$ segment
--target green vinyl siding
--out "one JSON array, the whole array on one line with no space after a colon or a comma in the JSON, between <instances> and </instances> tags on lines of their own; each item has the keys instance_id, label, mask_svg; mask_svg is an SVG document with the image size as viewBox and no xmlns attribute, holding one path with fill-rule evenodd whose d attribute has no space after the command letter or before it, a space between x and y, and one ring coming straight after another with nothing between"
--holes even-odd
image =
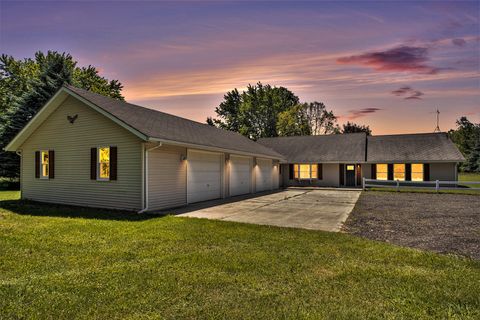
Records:
<instances>
[{"instance_id":1,"label":"green vinyl siding","mask_svg":"<svg viewBox=\"0 0 480 320\"><path fill-rule=\"evenodd\" d=\"M142 141L137 137L112 121L73 97L68 97L25 142L21 147L22 155L21 181L22 187L22 198L40 201L85 206L138 210L142 208ZM98 181L90 179L90 149L99 146L118 146L118 181ZM55 178L50 180L35 179L35 172L34 157L37 150L55 150ZM67 120L67 116L79 115L77 119L73 124Z\"/></svg>"}]
</instances>

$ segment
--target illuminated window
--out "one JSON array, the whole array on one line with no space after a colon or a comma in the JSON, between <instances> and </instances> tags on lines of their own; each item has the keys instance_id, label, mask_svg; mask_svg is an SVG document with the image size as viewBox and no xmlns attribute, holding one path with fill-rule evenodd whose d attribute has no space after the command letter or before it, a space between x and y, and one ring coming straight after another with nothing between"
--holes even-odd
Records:
<instances>
[{"instance_id":1,"label":"illuminated window","mask_svg":"<svg viewBox=\"0 0 480 320\"><path fill-rule=\"evenodd\" d=\"M405 164L394 164L394 180L399 180L404 181L405 179Z\"/></svg>"},{"instance_id":2,"label":"illuminated window","mask_svg":"<svg viewBox=\"0 0 480 320\"><path fill-rule=\"evenodd\" d=\"M411 180L414 181L423 181L423 164L411 164Z\"/></svg>"},{"instance_id":3,"label":"illuminated window","mask_svg":"<svg viewBox=\"0 0 480 320\"><path fill-rule=\"evenodd\" d=\"M316 164L294 164L294 178L297 179L317 179L318 175L318 165Z\"/></svg>"},{"instance_id":4,"label":"illuminated window","mask_svg":"<svg viewBox=\"0 0 480 320\"><path fill-rule=\"evenodd\" d=\"M49 177L49 152L47 151L41 151L40 176L43 179L48 179Z\"/></svg>"},{"instance_id":5,"label":"illuminated window","mask_svg":"<svg viewBox=\"0 0 480 320\"><path fill-rule=\"evenodd\" d=\"M101 180L109 180L110 176L110 148L108 147L102 147L98 148L98 179Z\"/></svg>"},{"instance_id":6,"label":"illuminated window","mask_svg":"<svg viewBox=\"0 0 480 320\"><path fill-rule=\"evenodd\" d=\"M347 165L347 171L354 171L355 169L354 165Z\"/></svg>"},{"instance_id":7,"label":"illuminated window","mask_svg":"<svg viewBox=\"0 0 480 320\"><path fill-rule=\"evenodd\" d=\"M376 164L376 179L379 180L388 180L388 165L386 164Z\"/></svg>"}]
</instances>

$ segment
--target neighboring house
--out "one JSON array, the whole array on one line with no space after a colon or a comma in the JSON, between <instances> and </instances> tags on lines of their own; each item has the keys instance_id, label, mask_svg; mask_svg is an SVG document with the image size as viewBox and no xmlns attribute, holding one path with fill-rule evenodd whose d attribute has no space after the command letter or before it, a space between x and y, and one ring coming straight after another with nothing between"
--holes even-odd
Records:
<instances>
[{"instance_id":1,"label":"neighboring house","mask_svg":"<svg viewBox=\"0 0 480 320\"><path fill-rule=\"evenodd\" d=\"M63 86L10 143L5 149L21 154L21 198L46 202L141 211L165 209L202 201L277 189L282 186L359 186L363 177L380 179L429 180L457 180L456 164L464 159L458 150L445 134L424 134L368 137L364 134L268 138L254 142L239 134L110 98L71 86Z\"/></svg>"},{"instance_id":2,"label":"neighboring house","mask_svg":"<svg viewBox=\"0 0 480 320\"><path fill-rule=\"evenodd\" d=\"M451 181L457 181L457 163L465 160L461 153L446 133L433 133L411 134L368 136L364 133L330 135L268 138L260 139L259 143L276 151L285 157L280 169L281 175L281 186L361 186L363 177L372 179L385 180L416 181L432 181L436 180Z\"/></svg>"}]
</instances>

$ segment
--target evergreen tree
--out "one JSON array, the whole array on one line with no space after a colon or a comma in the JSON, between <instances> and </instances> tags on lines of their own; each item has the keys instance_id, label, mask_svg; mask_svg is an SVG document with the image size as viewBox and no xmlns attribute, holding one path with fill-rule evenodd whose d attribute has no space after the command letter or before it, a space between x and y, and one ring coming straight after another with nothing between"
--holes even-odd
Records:
<instances>
[{"instance_id":1,"label":"evergreen tree","mask_svg":"<svg viewBox=\"0 0 480 320\"><path fill-rule=\"evenodd\" d=\"M46 54L37 51L34 60L24 60L22 69L22 62L16 61L12 57L2 56L0 70L3 70L0 79L0 88L15 87L13 91L9 97L4 97L2 101L3 111L0 115L0 176L14 179L19 177L19 157L15 153L2 151L5 147L15 136L34 116L47 101L60 89L63 84L73 84L79 87L119 99L123 99L120 93L122 86L117 80L110 81L98 75L98 71L94 67L78 68L71 55L50 51ZM29 81L17 82L18 87L14 86L15 78L26 73Z\"/></svg>"}]
</instances>

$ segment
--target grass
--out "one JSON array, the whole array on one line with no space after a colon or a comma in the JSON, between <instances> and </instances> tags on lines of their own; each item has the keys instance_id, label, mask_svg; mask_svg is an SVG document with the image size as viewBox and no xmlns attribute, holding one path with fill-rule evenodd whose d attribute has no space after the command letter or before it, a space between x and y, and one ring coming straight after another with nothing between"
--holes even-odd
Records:
<instances>
[{"instance_id":1,"label":"grass","mask_svg":"<svg viewBox=\"0 0 480 320\"><path fill-rule=\"evenodd\" d=\"M459 181L473 181L480 182L480 173L459 173Z\"/></svg>"},{"instance_id":2,"label":"grass","mask_svg":"<svg viewBox=\"0 0 480 320\"><path fill-rule=\"evenodd\" d=\"M454 256L440 255L363 239L345 234L251 225L227 222L173 217L156 217L120 212L41 204L16 200L18 193L0 191L0 228L0 318L69 319L226 319L252 319L350 318L478 319L480 315L480 261Z\"/></svg>"}]
</instances>

